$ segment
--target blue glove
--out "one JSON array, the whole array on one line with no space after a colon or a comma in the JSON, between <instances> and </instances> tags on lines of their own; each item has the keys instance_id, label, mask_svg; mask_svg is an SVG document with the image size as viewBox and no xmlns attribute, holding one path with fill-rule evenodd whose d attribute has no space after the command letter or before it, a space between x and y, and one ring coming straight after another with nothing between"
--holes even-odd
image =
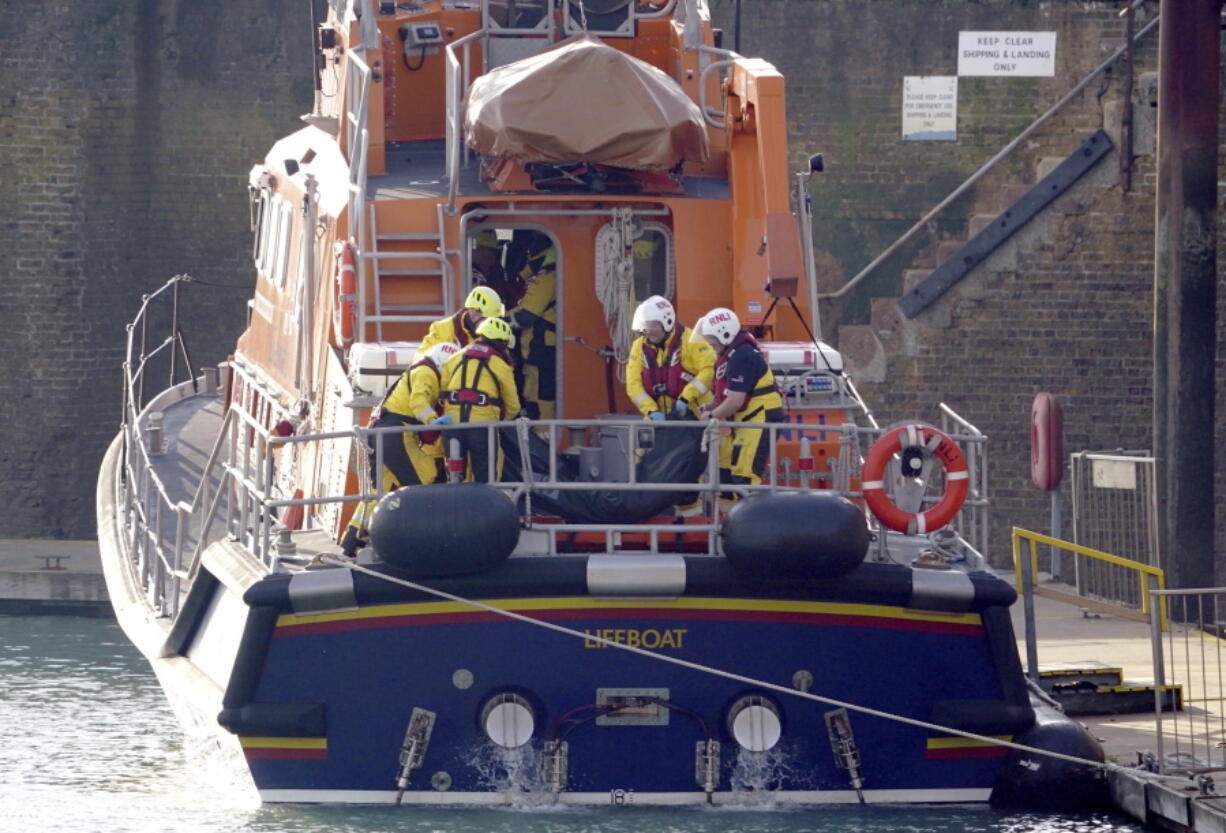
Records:
<instances>
[{"instance_id":1,"label":"blue glove","mask_svg":"<svg viewBox=\"0 0 1226 833\"><path fill-rule=\"evenodd\" d=\"M679 400L675 403L674 410L680 416L685 416L689 409L687 403L683 400Z\"/></svg>"},{"instance_id":2,"label":"blue glove","mask_svg":"<svg viewBox=\"0 0 1226 833\"><path fill-rule=\"evenodd\" d=\"M658 410L654 410L647 416L653 421L662 421L666 419L666 415L662 411Z\"/></svg>"},{"instance_id":3,"label":"blue glove","mask_svg":"<svg viewBox=\"0 0 1226 833\"><path fill-rule=\"evenodd\" d=\"M432 419L430 424L435 425L450 425L453 421L452 415L445 414L436 417Z\"/></svg>"}]
</instances>

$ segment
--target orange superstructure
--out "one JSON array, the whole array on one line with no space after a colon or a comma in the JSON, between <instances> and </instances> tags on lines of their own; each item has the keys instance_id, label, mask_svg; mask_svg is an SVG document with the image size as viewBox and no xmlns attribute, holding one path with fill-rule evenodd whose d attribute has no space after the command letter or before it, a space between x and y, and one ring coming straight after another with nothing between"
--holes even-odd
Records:
<instances>
[{"instance_id":1,"label":"orange superstructure","mask_svg":"<svg viewBox=\"0 0 1226 833\"><path fill-rule=\"evenodd\" d=\"M548 2L507 19L508 6L431 0L409 4L371 1L331 15L318 31L316 104L305 128L279 142L250 176L258 285L235 361L260 382L258 394L299 413L316 431L341 429L363 420L401 364L385 359L423 339L431 322L451 315L474 284L474 240L492 234L508 287L523 269L516 247L534 231L553 245L556 287L536 337L556 378L553 416L572 420L633 411L623 390L630 312L648 294L672 299L681 322L690 323L713 306L732 308L766 345L797 344L782 372L788 421L836 429L779 436L776 465L798 484L804 469L806 484L822 488L838 454L838 428L860 404L841 388L838 354L819 346L805 200L794 200L788 179L784 79L770 64L719 48L704 4L693 0L631 4L595 15L572 3ZM515 130L515 153L485 154L472 150L470 96L493 71L518 80L531 64L540 82L499 101L493 132ZM565 49L590 48L629 57L632 83L615 73L550 74L551 61ZM660 128L674 131L675 156L665 165L611 166L602 159L637 159L656 110L681 122ZM321 495L339 460L305 460L299 487ZM546 114L503 128L530 104ZM659 87L645 94L638 79Z\"/></svg>"}]
</instances>

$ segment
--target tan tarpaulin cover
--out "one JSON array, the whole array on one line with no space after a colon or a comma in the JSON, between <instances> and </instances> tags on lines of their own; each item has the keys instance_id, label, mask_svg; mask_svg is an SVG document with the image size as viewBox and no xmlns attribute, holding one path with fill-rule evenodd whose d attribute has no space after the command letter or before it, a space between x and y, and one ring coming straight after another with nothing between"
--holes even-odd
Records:
<instances>
[{"instance_id":1,"label":"tan tarpaulin cover","mask_svg":"<svg viewBox=\"0 0 1226 833\"><path fill-rule=\"evenodd\" d=\"M660 172L670 170L682 161L706 161L707 138L700 110L675 81L651 65L623 53L584 33L567 39L547 51L495 69L475 80L468 92L465 114L465 134L468 145L479 153L526 162L589 162L632 169Z\"/></svg>"}]
</instances>

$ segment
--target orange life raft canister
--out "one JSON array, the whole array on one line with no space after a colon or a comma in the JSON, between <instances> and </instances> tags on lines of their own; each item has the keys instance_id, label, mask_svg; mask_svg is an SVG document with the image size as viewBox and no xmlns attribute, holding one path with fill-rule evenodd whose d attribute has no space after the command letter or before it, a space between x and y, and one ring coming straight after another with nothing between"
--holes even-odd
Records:
<instances>
[{"instance_id":1,"label":"orange life raft canister","mask_svg":"<svg viewBox=\"0 0 1226 833\"><path fill-rule=\"evenodd\" d=\"M335 338L341 347L348 347L354 340L355 307L357 286L355 260L352 246L345 242L338 242L336 247L337 251L337 265L334 289L333 321Z\"/></svg>"}]
</instances>

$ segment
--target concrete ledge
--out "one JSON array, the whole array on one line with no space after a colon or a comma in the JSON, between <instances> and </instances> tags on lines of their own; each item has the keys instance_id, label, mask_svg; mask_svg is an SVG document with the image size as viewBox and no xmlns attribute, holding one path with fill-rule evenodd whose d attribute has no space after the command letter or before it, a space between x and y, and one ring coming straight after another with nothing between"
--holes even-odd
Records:
<instances>
[{"instance_id":1,"label":"concrete ledge","mask_svg":"<svg viewBox=\"0 0 1226 833\"><path fill-rule=\"evenodd\" d=\"M1108 773L1108 783L1109 793L1113 803L1120 809L1132 817L1143 823L1147 822L1146 781L1129 773L1113 770Z\"/></svg>"},{"instance_id":2,"label":"concrete ledge","mask_svg":"<svg viewBox=\"0 0 1226 833\"><path fill-rule=\"evenodd\" d=\"M1226 797L1201 796L1191 781L1158 780L1158 776L1141 770L1113 769L1108 772L1108 785L1111 798L1116 807L1149 827L1166 830L1187 831L1194 833L1226 833Z\"/></svg>"},{"instance_id":3,"label":"concrete ledge","mask_svg":"<svg viewBox=\"0 0 1226 833\"><path fill-rule=\"evenodd\" d=\"M1189 794L1180 791L1161 783L1151 783L1146 786L1146 796L1147 808L1151 816L1164 822L1187 827L1190 821L1191 813L1189 806Z\"/></svg>"},{"instance_id":4,"label":"concrete ledge","mask_svg":"<svg viewBox=\"0 0 1226 833\"><path fill-rule=\"evenodd\" d=\"M1226 833L1226 797L1221 798L1195 799L1190 802L1192 820L1191 827L1197 833Z\"/></svg>"},{"instance_id":5,"label":"concrete ledge","mask_svg":"<svg viewBox=\"0 0 1226 833\"><path fill-rule=\"evenodd\" d=\"M97 541L0 539L0 612L14 614L46 614L111 615L109 600L102 574Z\"/></svg>"}]
</instances>

